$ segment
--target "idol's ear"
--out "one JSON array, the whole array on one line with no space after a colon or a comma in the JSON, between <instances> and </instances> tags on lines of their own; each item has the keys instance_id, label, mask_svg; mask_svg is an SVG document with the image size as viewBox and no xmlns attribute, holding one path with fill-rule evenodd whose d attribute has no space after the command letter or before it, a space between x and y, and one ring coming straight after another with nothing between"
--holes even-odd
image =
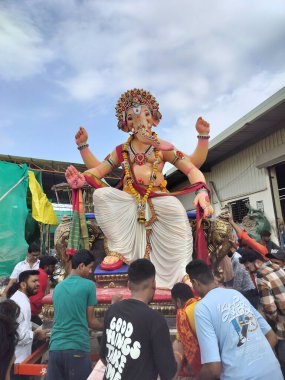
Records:
<instances>
[{"instance_id":1,"label":"idol's ear","mask_svg":"<svg viewBox=\"0 0 285 380\"><path fill-rule=\"evenodd\" d=\"M124 121L120 120L118 123L118 128L125 132L129 132L127 125L128 124Z\"/></svg>"},{"instance_id":2,"label":"idol's ear","mask_svg":"<svg viewBox=\"0 0 285 380\"><path fill-rule=\"evenodd\" d=\"M154 126L156 127L159 123L162 117L161 113L157 110L159 109L153 109L152 115L154 120Z\"/></svg>"}]
</instances>

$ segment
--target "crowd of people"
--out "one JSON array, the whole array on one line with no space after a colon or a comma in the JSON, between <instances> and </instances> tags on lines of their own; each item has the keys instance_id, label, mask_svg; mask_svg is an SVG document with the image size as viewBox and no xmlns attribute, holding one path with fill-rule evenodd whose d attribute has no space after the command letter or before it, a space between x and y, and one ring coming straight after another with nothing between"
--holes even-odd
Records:
<instances>
[{"instance_id":1,"label":"crowd of people","mask_svg":"<svg viewBox=\"0 0 285 380\"><path fill-rule=\"evenodd\" d=\"M128 274L131 297L123 300L120 294L116 295L102 322L95 317L95 307L97 303L95 283L89 279L94 267L94 255L85 249L77 251L71 260L72 269L68 277L56 286L53 293L54 323L51 331L42 328L41 312L43 296L49 291L48 277L54 273L57 260L54 256L40 256L40 248L34 244L29 247L26 259L17 264L2 295L3 299L0 303L0 379L28 379L28 376L14 374L13 363L20 363L30 355L34 346L49 339L48 380L100 380L136 379L141 380L164 380L177 379L182 375L190 379L215 379L252 380L283 379L285 374L285 252L271 241L269 232L264 232L260 243L254 240L232 220L228 218L239 240L238 244L231 242L227 257L231 264L231 276L223 283L219 282L208 265L200 260L192 260L186 267L192 286L184 283L176 283L170 292L177 312L176 317L177 334L174 340L170 337L169 328L163 315L147 306L153 298L156 288L154 265L148 259L138 259L130 264ZM92 370L89 329L102 332L100 359Z\"/></svg>"}]
</instances>

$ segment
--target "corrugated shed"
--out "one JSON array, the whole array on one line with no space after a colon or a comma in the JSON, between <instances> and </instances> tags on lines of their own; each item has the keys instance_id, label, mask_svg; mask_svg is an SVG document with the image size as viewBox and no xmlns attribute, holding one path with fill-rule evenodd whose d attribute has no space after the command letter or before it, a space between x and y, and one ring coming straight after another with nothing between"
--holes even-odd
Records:
<instances>
[{"instance_id":1,"label":"corrugated shed","mask_svg":"<svg viewBox=\"0 0 285 380\"><path fill-rule=\"evenodd\" d=\"M214 182L218 195L221 201L225 201L230 199L239 197L265 190L267 186L266 175L266 169L257 169L255 165L257 157L277 147L285 142L285 128L282 128L256 143L219 163L211 168L211 172L205 174L207 183Z\"/></svg>"}]
</instances>

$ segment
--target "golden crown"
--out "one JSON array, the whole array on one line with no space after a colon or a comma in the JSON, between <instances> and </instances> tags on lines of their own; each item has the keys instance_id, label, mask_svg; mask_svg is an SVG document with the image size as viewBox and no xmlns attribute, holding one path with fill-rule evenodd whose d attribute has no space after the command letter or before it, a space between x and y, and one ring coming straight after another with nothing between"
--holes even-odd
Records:
<instances>
[{"instance_id":1,"label":"golden crown","mask_svg":"<svg viewBox=\"0 0 285 380\"><path fill-rule=\"evenodd\" d=\"M126 125L126 113L128 109L136 106L143 105L147 106L150 110L155 119L161 119L161 115L158 110L159 108L159 104L156 100L154 96L150 94L151 93L142 89L138 89L134 88L136 89L129 90L122 94L117 103L116 108L116 116L118 119L118 128L123 129Z\"/></svg>"}]
</instances>

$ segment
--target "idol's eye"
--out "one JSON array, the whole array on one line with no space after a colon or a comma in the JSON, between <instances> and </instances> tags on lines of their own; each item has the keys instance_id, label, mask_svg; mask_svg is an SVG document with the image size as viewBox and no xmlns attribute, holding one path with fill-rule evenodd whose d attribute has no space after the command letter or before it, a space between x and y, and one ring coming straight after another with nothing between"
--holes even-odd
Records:
<instances>
[{"instance_id":1,"label":"idol's eye","mask_svg":"<svg viewBox=\"0 0 285 380\"><path fill-rule=\"evenodd\" d=\"M127 119L128 121L132 121L133 120L132 116L128 116Z\"/></svg>"}]
</instances>

